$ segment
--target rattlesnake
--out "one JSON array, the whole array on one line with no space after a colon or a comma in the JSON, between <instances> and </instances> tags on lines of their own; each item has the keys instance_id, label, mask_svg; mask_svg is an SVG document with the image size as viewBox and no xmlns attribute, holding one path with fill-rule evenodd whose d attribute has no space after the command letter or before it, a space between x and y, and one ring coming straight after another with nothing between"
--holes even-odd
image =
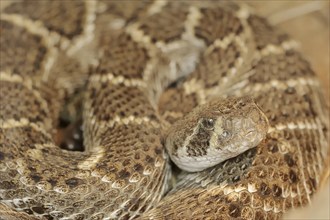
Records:
<instances>
[{"instance_id":1,"label":"rattlesnake","mask_svg":"<svg viewBox=\"0 0 330 220\"><path fill-rule=\"evenodd\" d=\"M0 217L7 219L129 219L137 217L141 219L219 219L238 218L247 219L278 218L288 209L308 204L319 185L328 151L328 116L319 84L308 62L298 52L294 41L268 24L266 20L253 13L246 5L227 2L145 1L53 1L33 2L21 1L4 6L1 13L0 134ZM210 132L200 132L202 122L188 118L183 122L175 122L198 105L214 107L214 98L224 99L220 117L224 114L244 114L261 108L269 122L269 130L258 139L258 146L224 162L199 172L181 172L171 190L170 165L165 146L170 144L168 151L177 155L181 152L189 159L208 155L211 144L219 142L210 138ZM53 136L62 103L79 90L84 90L84 153L62 150L54 145ZM217 119L211 118L211 131L224 128ZM182 167L201 167L190 161L180 165ZM240 147L244 143L235 136L233 143ZM256 111L252 117L262 118L263 112ZM164 133L174 122L175 130ZM204 113L208 121L211 114ZM262 131L267 129L261 122Z\"/></svg>"}]
</instances>

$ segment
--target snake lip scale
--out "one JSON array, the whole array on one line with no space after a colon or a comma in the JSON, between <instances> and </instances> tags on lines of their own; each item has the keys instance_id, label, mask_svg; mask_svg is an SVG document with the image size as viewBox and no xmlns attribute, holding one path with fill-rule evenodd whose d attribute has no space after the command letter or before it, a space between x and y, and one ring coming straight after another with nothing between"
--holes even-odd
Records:
<instances>
[{"instance_id":1,"label":"snake lip scale","mask_svg":"<svg viewBox=\"0 0 330 220\"><path fill-rule=\"evenodd\" d=\"M329 109L325 103L318 79L310 65L299 51L298 44L286 34L276 29L244 3L221 1L114 1L102 0L62 1L46 0L37 2L15 1L0 5L0 31L0 219L215 219L278 219L289 210L309 204L329 169L326 165L329 153ZM78 112L83 120L84 151L80 152L60 148L56 144L59 138L70 143L70 134L58 135L58 120L63 111L76 120L80 120L73 112Z\"/></svg>"}]
</instances>

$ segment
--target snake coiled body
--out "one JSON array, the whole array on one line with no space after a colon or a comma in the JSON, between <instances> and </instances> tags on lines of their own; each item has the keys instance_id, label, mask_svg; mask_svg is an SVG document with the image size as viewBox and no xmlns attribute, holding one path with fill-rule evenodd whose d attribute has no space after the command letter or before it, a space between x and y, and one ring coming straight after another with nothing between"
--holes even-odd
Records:
<instances>
[{"instance_id":1,"label":"snake coiled body","mask_svg":"<svg viewBox=\"0 0 330 220\"><path fill-rule=\"evenodd\" d=\"M295 43L285 34L278 31L243 4L215 2L139 1L124 2L110 1L56 1L34 2L23 1L10 3L1 9L0 112L0 216L5 219L131 219L137 217L141 219L223 219L238 218L247 219L278 218L289 209L308 204L319 186L322 176L326 169L325 162L328 152L328 111L317 79L309 64L298 51ZM173 123L196 107L216 98L240 97L252 96L268 119L270 127L265 138L256 147L222 163L199 172L182 172L171 190L169 157L164 147L163 132ZM61 149L55 145L54 135L63 103L79 90L83 90L84 100L83 118L85 152L74 152ZM192 135L189 140L180 140L188 148L187 155L191 157L199 157L208 150L196 150Z\"/></svg>"}]
</instances>

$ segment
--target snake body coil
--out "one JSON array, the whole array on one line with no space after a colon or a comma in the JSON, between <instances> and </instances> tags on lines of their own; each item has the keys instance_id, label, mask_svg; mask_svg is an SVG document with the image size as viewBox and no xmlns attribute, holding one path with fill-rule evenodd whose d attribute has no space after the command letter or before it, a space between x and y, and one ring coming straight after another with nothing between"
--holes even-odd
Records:
<instances>
[{"instance_id":1,"label":"snake body coil","mask_svg":"<svg viewBox=\"0 0 330 220\"><path fill-rule=\"evenodd\" d=\"M278 219L288 209L306 205L318 188L325 169L325 161L328 154L328 110L325 106L319 83L311 67L297 50L295 42L269 25L266 20L253 13L247 6L230 2L142 1L67 1L13 2L1 8L0 45L0 217L7 219L131 219L137 217L141 219L234 219ZM60 149L54 142L55 130L63 103L79 90L84 90L84 152L76 152ZM211 155L206 161L210 162L222 146L232 146L223 150L232 157L239 153L237 149L248 146L240 155L202 171L202 162L189 169L192 173L182 172L173 188L169 190L170 169L168 151L172 159L185 169L194 160L198 162ZM214 98L232 101L218 106ZM258 105L251 104L246 96L253 98ZM174 123L184 116L185 121Z\"/></svg>"}]
</instances>

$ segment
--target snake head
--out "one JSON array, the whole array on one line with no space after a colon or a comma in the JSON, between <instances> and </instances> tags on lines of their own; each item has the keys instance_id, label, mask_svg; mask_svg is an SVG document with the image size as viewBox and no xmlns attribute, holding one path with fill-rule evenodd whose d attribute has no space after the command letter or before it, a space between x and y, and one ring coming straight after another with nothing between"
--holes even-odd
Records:
<instances>
[{"instance_id":1,"label":"snake head","mask_svg":"<svg viewBox=\"0 0 330 220\"><path fill-rule=\"evenodd\" d=\"M222 100L213 100L192 110L192 111L174 124L167 133L165 141L166 148L173 162L181 169L191 172L200 171L213 166L228 159L236 156L256 146L265 138L269 126L267 117L252 99L248 97L230 98Z\"/></svg>"}]
</instances>

